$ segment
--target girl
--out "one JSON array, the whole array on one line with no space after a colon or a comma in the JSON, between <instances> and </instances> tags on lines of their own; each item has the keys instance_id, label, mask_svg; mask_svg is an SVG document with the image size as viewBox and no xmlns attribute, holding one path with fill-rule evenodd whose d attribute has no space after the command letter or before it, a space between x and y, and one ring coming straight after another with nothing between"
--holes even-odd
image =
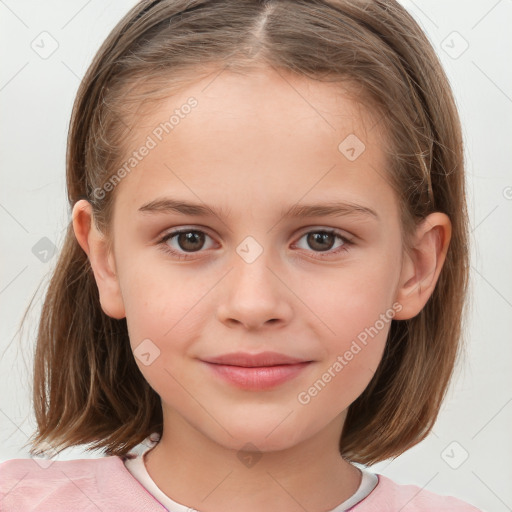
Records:
<instances>
[{"instance_id":1,"label":"girl","mask_svg":"<svg viewBox=\"0 0 512 512\"><path fill-rule=\"evenodd\" d=\"M80 86L73 111L68 141L67 182L73 219L43 306L35 358L34 404L38 427L31 454L51 454L80 443L104 450L105 457L70 461L12 460L0 465L0 510L264 511L476 511L472 505L410 485L400 485L364 467L400 454L425 438L435 423L458 354L468 275L468 235L461 128L449 84L431 45L411 16L393 0L165 0L140 2L121 20L101 47Z\"/></svg>"}]
</instances>

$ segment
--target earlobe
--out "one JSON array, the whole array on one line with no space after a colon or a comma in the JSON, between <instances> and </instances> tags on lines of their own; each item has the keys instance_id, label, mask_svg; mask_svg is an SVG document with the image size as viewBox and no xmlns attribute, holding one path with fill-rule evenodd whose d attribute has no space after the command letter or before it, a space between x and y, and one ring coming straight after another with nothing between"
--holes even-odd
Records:
<instances>
[{"instance_id":1,"label":"earlobe","mask_svg":"<svg viewBox=\"0 0 512 512\"><path fill-rule=\"evenodd\" d=\"M402 309L395 315L394 319L401 320L413 318L421 311L434 291L438 278L445 261L451 236L451 223L449 218L445 213L435 212L426 217L417 227L415 239L411 252L404 255L399 285L396 295L395 300L402 305Z\"/></svg>"},{"instance_id":2,"label":"earlobe","mask_svg":"<svg viewBox=\"0 0 512 512\"><path fill-rule=\"evenodd\" d=\"M78 200L73 207L72 217L73 227L76 239L88 257L92 268L99 293L102 310L109 316L116 319L120 319L125 317L125 312L118 277L116 272L114 255L108 250L107 239L97 228L94 222L93 214L91 204L85 200Z\"/></svg>"}]
</instances>

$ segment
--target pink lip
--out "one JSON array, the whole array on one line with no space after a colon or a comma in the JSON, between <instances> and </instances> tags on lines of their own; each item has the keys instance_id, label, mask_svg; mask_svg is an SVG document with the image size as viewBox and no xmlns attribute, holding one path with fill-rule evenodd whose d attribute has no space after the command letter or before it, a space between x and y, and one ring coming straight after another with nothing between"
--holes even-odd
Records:
<instances>
[{"instance_id":1,"label":"pink lip","mask_svg":"<svg viewBox=\"0 0 512 512\"><path fill-rule=\"evenodd\" d=\"M285 382L297 376L311 362L273 352L265 352L254 354L236 352L215 357L202 361L218 376L232 384L244 389L258 390L269 389Z\"/></svg>"}]
</instances>

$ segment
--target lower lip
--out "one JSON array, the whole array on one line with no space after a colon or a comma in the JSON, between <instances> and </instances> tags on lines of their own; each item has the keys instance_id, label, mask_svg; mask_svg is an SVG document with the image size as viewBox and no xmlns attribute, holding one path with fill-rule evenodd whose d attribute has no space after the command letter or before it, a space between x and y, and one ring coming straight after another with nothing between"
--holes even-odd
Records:
<instances>
[{"instance_id":1,"label":"lower lip","mask_svg":"<svg viewBox=\"0 0 512 512\"><path fill-rule=\"evenodd\" d=\"M259 390L270 389L294 378L310 364L310 362L304 362L302 363L261 367L244 367L218 364L206 363L209 368L218 376L228 382L240 388L250 390Z\"/></svg>"}]
</instances>

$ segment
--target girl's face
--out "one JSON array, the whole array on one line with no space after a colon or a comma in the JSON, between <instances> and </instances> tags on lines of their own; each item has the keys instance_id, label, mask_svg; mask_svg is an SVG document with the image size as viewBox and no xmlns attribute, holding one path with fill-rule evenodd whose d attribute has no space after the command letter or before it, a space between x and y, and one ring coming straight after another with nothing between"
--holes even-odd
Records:
<instances>
[{"instance_id":1,"label":"girl's face","mask_svg":"<svg viewBox=\"0 0 512 512\"><path fill-rule=\"evenodd\" d=\"M113 221L114 247L111 261L115 284L109 293L102 291L102 306L111 316L126 317L132 347L141 372L162 399L165 422L190 426L217 443L236 450L250 442L262 451L288 448L334 425L339 435L347 407L364 391L380 362L392 318L398 318L397 290L402 283L402 246L398 205L392 188L387 180L383 141L364 109L343 95L339 86L268 70L245 76L226 71L197 83L165 101L138 121L116 193ZM263 370L250 370L204 362L236 351L252 355L270 351L303 362L299 365Z\"/></svg>"}]
</instances>

